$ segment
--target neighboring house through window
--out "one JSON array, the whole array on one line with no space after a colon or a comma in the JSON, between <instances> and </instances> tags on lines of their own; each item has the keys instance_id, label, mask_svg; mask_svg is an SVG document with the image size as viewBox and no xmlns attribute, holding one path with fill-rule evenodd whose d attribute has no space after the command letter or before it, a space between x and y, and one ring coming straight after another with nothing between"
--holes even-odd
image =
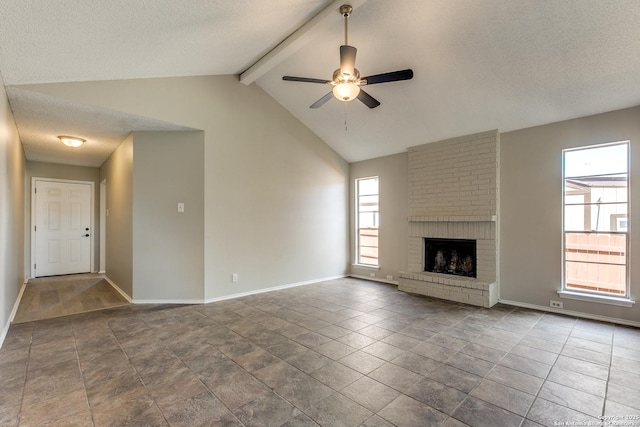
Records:
<instances>
[{"instance_id":1,"label":"neighboring house through window","mask_svg":"<svg viewBox=\"0 0 640 427\"><path fill-rule=\"evenodd\" d=\"M356 190L356 227L357 231L356 240L356 254L357 264L362 265L378 267L379 219L379 181L377 176L373 177L355 179Z\"/></svg>"},{"instance_id":2,"label":"neighboring house through window","mask_svg":"<svg viewBox=\"0 0 640 427\"><path fill-rule=\"evenodd\" d=\"M629 186L629 141L565 150L563 154L564 178L564 218L563 222L564 242L564 270L563 291L578 292L588 294L621 297L628 297L628 282L629 208L628 204Z\"/></svg>"}]
</instances>

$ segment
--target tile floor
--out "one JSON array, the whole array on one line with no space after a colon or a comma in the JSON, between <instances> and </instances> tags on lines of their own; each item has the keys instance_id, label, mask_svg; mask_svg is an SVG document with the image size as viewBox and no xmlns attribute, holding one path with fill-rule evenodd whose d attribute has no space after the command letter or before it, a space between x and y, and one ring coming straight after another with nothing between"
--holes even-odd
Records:
<instances>
[{"instance_id":1,"label":"tile floor","mask_svg":"<svg viewBox=\"0 0 640 427\"><path fill-rule=\"evenodd\" d=\"M105 280L103 275L97 274L78 274L73 275L46 277L30 279L24 290L17 312L14 319L14 323L21 323L58 317L94 311L121 306L129 304L127 300L120 294Z\"/></svg>"},{"instance_id":2,"label":"tile floor","mask_svg":"<svg viewBox=\"0 0 640 427\"><path fill-rule=\"evenodd\" d=\"M342 279L204 305L180 306L131 306L49 320L12 325L0 353L0 426L120 426L124 425L303 426L524 426L598 423L600 416L625 417L626 425L640 425L640 330L506 306L483 309L398 292L393 286L352 279Z\"/></svg>"}]
</instances>

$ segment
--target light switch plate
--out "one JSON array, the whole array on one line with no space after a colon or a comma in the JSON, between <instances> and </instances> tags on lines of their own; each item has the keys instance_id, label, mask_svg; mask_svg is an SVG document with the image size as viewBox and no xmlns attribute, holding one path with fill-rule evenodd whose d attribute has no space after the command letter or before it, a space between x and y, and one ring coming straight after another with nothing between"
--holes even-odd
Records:
<instances>
[{"instance_id":1,"label":"light switch plate","mask_svg":"<svg viewBox=\"0 0 640 427\"><path fill-rule=\"evenodd\" d=\"M180 202L179 204L178 202L178 212L183 213L184 211L184 203Z\"/></svg>"}]
</instances>

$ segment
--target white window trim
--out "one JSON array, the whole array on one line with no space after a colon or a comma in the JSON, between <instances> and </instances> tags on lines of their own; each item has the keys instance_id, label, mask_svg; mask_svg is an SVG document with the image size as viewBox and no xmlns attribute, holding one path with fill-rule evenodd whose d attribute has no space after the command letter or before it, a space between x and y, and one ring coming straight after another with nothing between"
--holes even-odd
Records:
<instances>
[{"instance_id":1,"label":"white window trim","mask_svg":"<svg viewBox=\"0 0 640 427\"><path fill-rule=\"evenodd\" d=\"M569 291L565 290L557 291L560 298L606 304L625 307L633 307L635 301L627 298L611 296L607 295L598 295L580 292Z\"/></svg>"},{"instance_id":2,"label":"white window trim","mask_svg":"<svg viewBox=\"0 0 640 427\"><path fill-rule=\"evenodd\" d=\"M360 258L359 221L359 199L358 182L362 180L377 178L379 186L380 180L380 175L373 175L371 176L360 177L354 179L355 201L355 216L354 220L355 228L355 256L356 262L351 265L359 268L365 268L373 270L380 270L379 260L378 258L378 265L368 264L362 264L357 262ZM380 190L378 186L378 197L380 196ZM378 251L379 249L379 239L378 241ZM378 226L378 232L379 230L379 224Z\"/></svg>"},{"instance_id":3,"label":"white window trim","mask_svg":"<svg viewBox=\"0 0 640 427\"><path fill-rule=\"evenodd\" d=\"M562 204L563 213L562 222L563 243L562 246L562 273L561 290L557 291L560 298L613 305L625 307L632 307L636 302L630 299L631 286L630 281L631 276L630 271L630 265L629 248L631 234L629 228L626 233L627 239L626 278L626 292L624 296L619 296L602 294L602 295L586 291L572 290L568 290L566 286L565 266L566 262L565 255L565 241L564 237L565 231L564 220L565 198L563 189ZM627 213L630 218L630 197L631 199L630 185L631 179L630 156L631 140L620 140L620 141L598 144L575 148L575 150L584 149L591 147L623 144L627 144ZM571 150L563 150L562 161L562 174L563 188L565 183L565 158L564 153Z\"/></svg>"},{"instance_id":4,"label":"white window trim","mask_svg":"<svg viewBox=\"0 0 640 427\"><path fill-rule=\"evenodd\" d=\"M371 265L367 264L363 264L353 263L352 266L354 267L367 269L376 270L380 271L380 267L378 266Z\"/></svg>"}]
</instances>

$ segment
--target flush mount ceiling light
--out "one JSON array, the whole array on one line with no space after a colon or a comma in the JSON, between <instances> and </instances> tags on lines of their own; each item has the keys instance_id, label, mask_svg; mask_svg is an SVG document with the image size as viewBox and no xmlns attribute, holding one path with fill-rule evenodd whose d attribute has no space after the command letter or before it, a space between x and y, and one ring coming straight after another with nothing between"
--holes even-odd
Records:
<instances>
[{"instance_id":1,"label":"flush mount ceiling light","mask_svg":"<svg viewBox=\"0 0 640 427\"><path fill-rule=\"evenodd\" d=\"M58 136L58 137L63 144L69 147L71 147L75 148L79 147L86 142L86 140L78 137L68 136L61 135L63 136Z\"/></svg>"},{"instance_id":2,"label":"flush mount ceiling light","mask_svg":"<svg viewBox=\"0 0 640 427\"><path fill-rule=\"evenodd\" d=\"M345 44L340 46L340 67L333 74L332 80L327 80L311 78L290 76L283 76L282 80L289 81L324 84L333 85L333 90L310 106L310 108L318 108L334 97L341 101L350 101L356 98L370 108L376 108L381 103L361 89L362 86L413 79L413 71L409 69L374 75L361 78L359 72L355 67L355 62L357 49L348 44L348 19L352 12L353 8L349 5L342 5L339 10L344 19Z\"/></svg>"}]
</instances>

